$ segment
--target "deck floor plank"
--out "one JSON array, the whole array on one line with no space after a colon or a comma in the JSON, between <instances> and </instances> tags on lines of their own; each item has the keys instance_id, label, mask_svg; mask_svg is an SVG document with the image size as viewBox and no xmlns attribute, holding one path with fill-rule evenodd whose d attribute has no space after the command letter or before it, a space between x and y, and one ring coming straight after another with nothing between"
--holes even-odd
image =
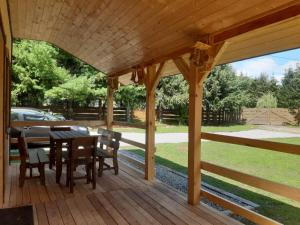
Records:
<instances>
[{"instance_id":1,"label":"deck floor plank","mask_svg":"<svg viewBox=\"0 0 300 225\"><path fill-rule=\"evenodd\" d=\"M120 168L119 175L115 175L110 171L105 171L101 177L97 177L97 188L93 190L91 184L86 184L86 180L76 180L73 194L69 193L69 188L65 186L65 172L63 172L61 184L56 184L55 177L55 170L50 170L46 167L46 186L41 185L39 179L34 179L26 180L22 189L18 185L18 177L19 175L18 164L14 164L10 165L9 172L10 175L7 181L5 196L6 201L2 207L13 207L32 204L34 211L34 217L35 225L145 225L151 224L176 225L198 224L207 225L240 225L240 223L211 209L207 206L192 206L187 204L185 199L182 194L177 191L158 181L154 182L150 182L143 179L143 174L135 170L120 163ZM82 173L80 169L78 173Z\"/></svg>"}]
</instances>

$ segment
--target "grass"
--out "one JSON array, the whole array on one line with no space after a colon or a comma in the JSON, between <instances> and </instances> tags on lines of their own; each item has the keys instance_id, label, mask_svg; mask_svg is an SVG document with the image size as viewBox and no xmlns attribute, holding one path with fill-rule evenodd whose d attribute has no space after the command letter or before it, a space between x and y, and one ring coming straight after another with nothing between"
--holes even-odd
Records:
<instances>
[{"instance_id":1,"label":"grass","mask_svg":"<svg viewBox=\"0 0 300 225\"><path fill-rule=\"evenodd\" d=\"M242 131L249 130L255 128L255 126L253 125L248 125L244 124L246 125L237 125L209 126L202 126L202 131L207 132L216 132L220 131L227 132ZM157 125L156 123L156 133L181 133L188 132L188 126L182 125L170 125L162 124L158 123ZM142 133L146 131L143 129L124 127L118 127L113 129L116 131L123 132L133 132Z\"/></svg>"},{"instance_id":2,"label":"grass","mask_svg":"<svg viewBox=\"0 0 300 225\"><path fill-rule=\"evenodd\" d=\"M293 155L265 150L229 144L205 141L207 142L202 142L202 160L250 174L294 187L300 188L300 157ZM229 179L208 173L203 176L203 181L250 200L260 205L258 211L262 214L288 225L300 224L300 203L247 186ZM179 144L158 144L155 158L157 163L167 166L175 170L185 173L187 172L187 143L181 143ZM300 144L300 138L282 138L278 139L271 139L269 140L288 143ZM143 156L144 152L138 149L131 149L132 152Z\"/></svg>"}]
</instances>

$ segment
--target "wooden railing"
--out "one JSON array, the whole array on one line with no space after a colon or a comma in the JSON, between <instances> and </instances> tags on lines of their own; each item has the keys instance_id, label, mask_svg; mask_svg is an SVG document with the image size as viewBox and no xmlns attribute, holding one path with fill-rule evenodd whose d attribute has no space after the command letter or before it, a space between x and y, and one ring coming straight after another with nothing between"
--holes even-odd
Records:
<instances>
[{"instance_id":1,"label":"wooden railing","mask_svg":"<svg viewBox=\"0 0 300 225\"><path fill-rule=\"evenodd\" d=\"M126 122L117 121L113 121L113 125L120 126L129 127L133 128L146 129L146 125L144 124L138 124Z\"/></svg>"},{"instance_id":2,"label":"wooden railing","mask_svg":"<svg viewBox=\"0 0 300 225\"><path fill-rule=\"evenodd\" d=\"M64 120L62 121L11 121L11 126L14 127L22 127L41 126L77 126L96 127L105 126L106 124L106 122L102 120L81 120L77 121L71 120Z\"/></svg>"},{"instance_id":3,"label":"wooden railing","mask_svg":"<svg viewBox=\"0 0 300 225\"><path fill-rule=\"evenodd\" d=\"M251 186L269 192L288 198L293 200L300 201L300 189L292 187L282 184L271 181L251 175L227 168L203 161L201 161L201 169L210 172ZM231 144L234 144L263 149L279 152L291 154L300 155L300 146L298 145L274 142L270 141L260 140L245 138L228 136L216 134L208 133L201 133L201 139L203 139L220 142ZM238 205L218 196L206 191L201 190L201 195L214 202L232 211L237 214L246 218L256 223L261 224L269 224L276 225L281 223L279 223L271 219L261 215L246 208Z\"/></svg>"}]
</instances>

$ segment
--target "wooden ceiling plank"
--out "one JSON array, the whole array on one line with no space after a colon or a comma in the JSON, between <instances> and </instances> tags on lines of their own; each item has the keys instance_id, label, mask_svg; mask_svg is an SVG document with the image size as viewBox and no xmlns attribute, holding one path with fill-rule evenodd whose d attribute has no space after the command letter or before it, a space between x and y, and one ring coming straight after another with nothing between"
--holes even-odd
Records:
<instances>
[{"instance_id":1,"label":"wooden ceiling plank","mask_svg":"<svg viewBox=\"0 0 300 225\"><path fill-rule=\"evenodd\" d=\"M95 13L95 17L94 21L95 21L89 28L86 32L81 42L82 44L77 46L80 47L74 51L77 52L79 52L79 54L83 54L88 55L88 53L84 48L89 45L90 38L94 33L98 33L101 35L101 40L98 45L101 45L101 42L105 42L105 40L102 35L105 34L104 29L107 24L102 21L104 21L108 20L112 15L111 11L112 11L114 6L117 6L115 1L112 1L108 6L108 8L101 10L97 11L97 13ZM116 9L116 13L119 13L119 9L120 9L125 5L120 5L120 8L118 6ZM104 32L99 33L99 31L102 27L103 31ZM87 43L86 45L83 43ZM96 17L100 16L99 17L99 18Z\"/></svg>"},{"instance_id":2,"label":"wooden ceiling plank","mask_svg":"<svg viewBox=\"0 0 300 225\"><path fill-rule=\"evenodd\" d=\"M153 60L150 60L151 63L153 63ZM261 24L264 25L265 25L265 23ZM256 29L258 27L253 28ZM272 21L273 20L269 21L272 22ZM147 63L146 62L146 64L147 64Z\"/></svg>"}]
</instances>

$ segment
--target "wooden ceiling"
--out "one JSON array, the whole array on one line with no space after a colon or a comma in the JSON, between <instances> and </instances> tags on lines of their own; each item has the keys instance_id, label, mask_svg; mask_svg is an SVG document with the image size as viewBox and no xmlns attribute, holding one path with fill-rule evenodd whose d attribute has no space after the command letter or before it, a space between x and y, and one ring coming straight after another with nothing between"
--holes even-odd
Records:
<instances>
[{"instance_id":1,"label":"wooden ceiling","mask_svg":"<svg viewBox=\"0 0 300 225\"><path fill-rule=\"evenodd\" d=\"M288 0L160 0L50 0L8 0L9 4L13 37L20 38L42 40L50 42L108 74L112 74L137 65L143 64L178 51L187 49L207 35L215 34L229 39L229 45L219 63L228 62L257 55L292 48L300 47L299 28L299 11L300 1ZM280 15L285 21L270 25L266 28L244 33L242 29L247 29L247 25L242 28L240 25L287 8L296 6L292 15ZM170 62L168 68L169 73L175 73L176 69ZM228 36L228 29L233 31L234 37ZM259 26L268 25L261 22L256 22Z\"/></svg>"}]
</instances>

